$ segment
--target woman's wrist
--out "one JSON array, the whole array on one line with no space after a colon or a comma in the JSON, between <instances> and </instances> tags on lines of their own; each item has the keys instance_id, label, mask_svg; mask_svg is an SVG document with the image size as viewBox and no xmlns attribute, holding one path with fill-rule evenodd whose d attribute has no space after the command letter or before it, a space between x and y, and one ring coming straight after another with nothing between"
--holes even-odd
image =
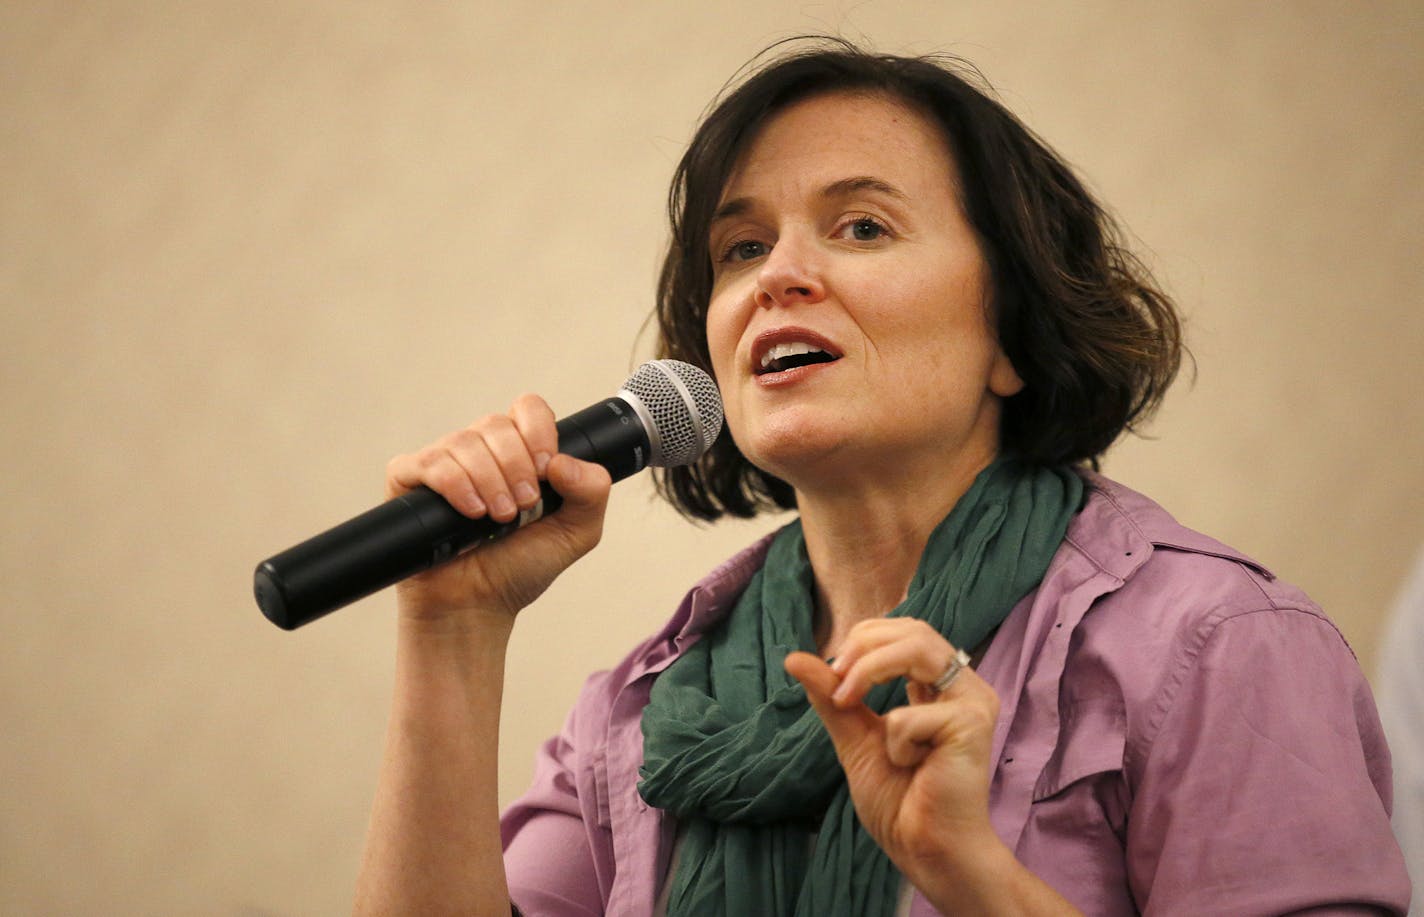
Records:
<instances>
[{"instance_id":1,"label":"woman's wrist","mask_svg":"<svg viewBox=\"0 0 1424 917\"><path fill-rule=\"evenodd\" d=\"M950 837L935 857L923 857L905 873L908 880L941 912L969 915L1067 915L1080 913L1020 862L996 834L990 829L985 833Z\"/></svg>"},{"instance_id":2,"label":"woman's wrist","mask_svg":"<svg viewBox=\"0 0 1424 917\"><path fill-rule=\"evenodd\" d=\"M441 588L420 578L401 582L397 587L398 636L403 639L427 641L480 642L508 642L518 610L512 610L495 601L483 601L462 584L455 588Z\"/></svg>"},{"instance_id":3,"label":"woman's wrist","mask_svg":"<svg viewBox=\"0 0 1424 917\"><path fill-rule=\"evenodd\" d=\"M507 642L512 633L515 617L505 611L476 607L445 610L438 614L429 614L414 608L406 607L403 602L398 615L399 638L435 642Z\"/></svg>"},{"instance_id":4,"label":"woman's wrist","mask_svg":"<svg viewBox=\"0 0 1424 917\"><path fill-rule=\"evenodd\" d=\"M465 716L466 705L494 703L497 709L503 687L505 661L514 621L508 615L471 609L469 613L424 617L403 614L399 617L396 660L396 689L397 709L424 718L438 719L444 715Z\"/></svg>"}]
</instances>

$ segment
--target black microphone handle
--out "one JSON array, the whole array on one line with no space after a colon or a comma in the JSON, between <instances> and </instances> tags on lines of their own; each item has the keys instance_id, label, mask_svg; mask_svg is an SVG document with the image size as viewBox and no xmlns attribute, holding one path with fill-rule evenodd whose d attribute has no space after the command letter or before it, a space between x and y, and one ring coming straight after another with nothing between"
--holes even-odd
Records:
<instances>
[{"instance_id":1,"label":"black microphone handle","mask_svg":"<svg viewBox=\"0 0 1424 917\"><path fill-rule=\"evenodd\" d=\"M292 630L417 573L451 560L461 553L500 538L561 507L562 499L546 482L541 482L542 513L524 512L508 523L498 523L487 516L470 520L435 492L422 486L378 506L259 563L254 575L254 596L264 615L281 629ZM559 452L603 465L616 482L644 468L649 458L649 440L640 420L625 400L613 396L557 422Z\"/></svg>"}]
</instances>

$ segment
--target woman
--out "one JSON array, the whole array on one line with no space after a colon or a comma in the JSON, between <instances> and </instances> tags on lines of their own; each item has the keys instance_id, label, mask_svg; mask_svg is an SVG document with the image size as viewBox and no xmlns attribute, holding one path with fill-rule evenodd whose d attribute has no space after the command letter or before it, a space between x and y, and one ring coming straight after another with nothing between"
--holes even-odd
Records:
<instances>
[{"instance_id":1,"label":"woman","mask_svg":"<svg viewBox=\"0 0 1424 917\"><path fill-rule=\"evenodd\" d=\"M1388 759L1367 687L1344 641L1312 603L1245 556L1180 526L1152 502L1082 468L1158 403L1179 365L1179 326L1172 306L1112 239L1109 221L1064 165L1006 112L954 72L929 60L877 57L834 43L770 62L725 99L701 126L675 177L659 308L663 352L712 370L723 394L728 430L700 463L659 480L674 505L701 519L795 507L799 520L728 562L692 590L667 626L611 671L590 678L562 736L544 746L532 789L496 823L496 745L505 648L517 613L597 541L609 484L603 470L557 454L552 411L534 396L389 466L391 492L426 483L469 514L505 520L534 502L540 477L567 497L562 512L508 540L401 586L396 701L358 894L358 911L485 913L590 914L1277 913L1315 908L1403 911L1409 888L1388 824Z\"/></svg>"}]
</instances>

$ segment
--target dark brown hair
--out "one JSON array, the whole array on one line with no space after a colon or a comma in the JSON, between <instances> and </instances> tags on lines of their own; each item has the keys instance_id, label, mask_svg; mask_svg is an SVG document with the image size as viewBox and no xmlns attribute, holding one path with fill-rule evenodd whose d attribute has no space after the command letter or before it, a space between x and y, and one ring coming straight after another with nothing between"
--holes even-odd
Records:
<instances>
[{"instance_id":1,"label":"dark brown hair","mask_svg":"<svg viewBox=\"0 0 1424 917\"><path fill-rule=\"evenodd\" d=\"M756 69L703 120L675 173L669 195L671 242L662 267L656 311L660 356L684 360L711 371L705 325L713 275L706 234L729 174L767 120L798 101L833 92L877 93L917 110L940 128L956 162L962 205L981 242L991 278L991 311L1001 345L1026 387L1003 403L999 448L1040 464L1092 463L1125 431L1133 430L1155 410L1177 372L1183 351L1179 315L1139 260L1122 246L1116 225L1067 165L1042 141L980 87L977 71L957 58L875 55L839 39L816 39L812 47L784 54ZM657 487L684 515L710 520L725 514L747 517L764 510L795 506L793 488L747 462L725 428L711 450L695 465L658 471Z\"/></svg>"}]
</instances>

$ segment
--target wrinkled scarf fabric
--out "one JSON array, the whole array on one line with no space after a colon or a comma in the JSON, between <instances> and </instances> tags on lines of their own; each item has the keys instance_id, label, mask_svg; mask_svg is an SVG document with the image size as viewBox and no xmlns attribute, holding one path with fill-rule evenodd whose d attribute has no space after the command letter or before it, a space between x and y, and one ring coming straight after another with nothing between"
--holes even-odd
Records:
<instances>
[{"instance_id":1,"label":"wrinkled scarf fabric","mask_svg":"<svg viewBox=\"0 0 1424 917\"><path fill-rule=\"evenodd\" d=\"M782 529L730 615L658 677L643 716L644 754L639 791L645 801L676 816L683 834L668 904L669 917L738 914L867 917L892 915L902 878L858 821L831 742L799 684L784 672L782 661L792 650L816 651L813 633L813 577L799 520ZM930 537L904 601L890 614L924 619L957 647L976 648L1000 623L1019 600L1038 585L1083 499L1084 482L1068 468L1039 468L1003 457L986 468ZM881 713L907 702L903 679L872 689L865 703Z\"/></svg>"}]
</instances>

